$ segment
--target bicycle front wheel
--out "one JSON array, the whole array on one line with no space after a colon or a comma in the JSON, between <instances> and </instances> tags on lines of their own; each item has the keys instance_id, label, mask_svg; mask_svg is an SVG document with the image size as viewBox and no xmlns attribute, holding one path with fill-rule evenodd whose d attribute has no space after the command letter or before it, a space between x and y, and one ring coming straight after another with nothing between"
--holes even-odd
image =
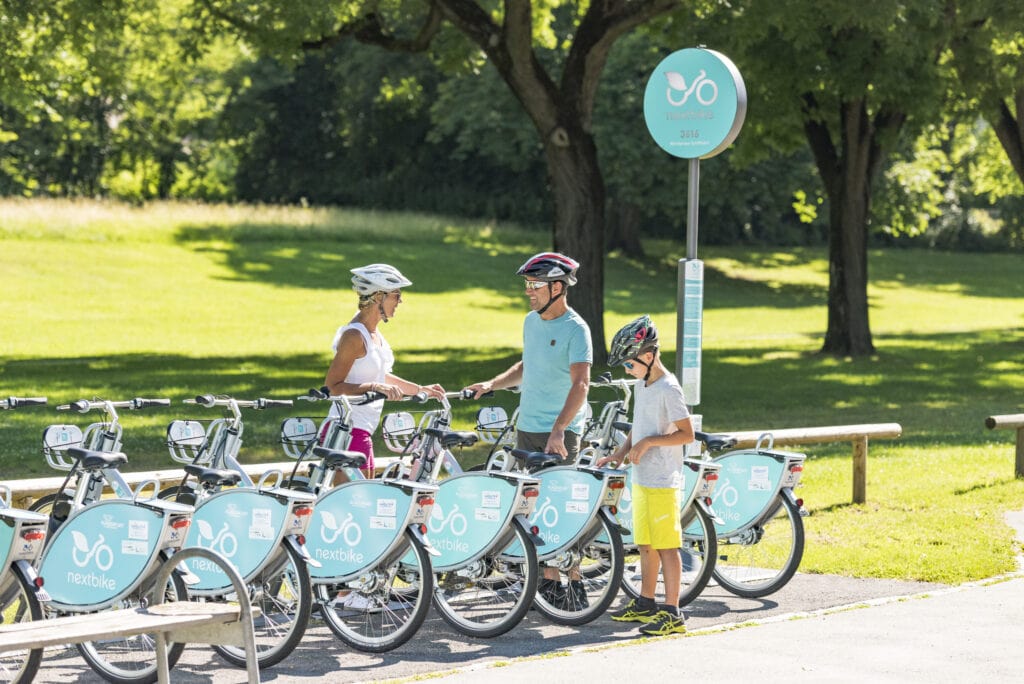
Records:
<instances>
[{"instance_id":1,"label":"bicycle front wheel","mask_svg":"<svg viewBox=\"0 0 1024 684\"><path fill-rule=\"evenodd\" d=\"M406 540L396 561L367 571L365 575L348 585L317 585L317 598L320 612L331 631L346 644L360 651L378 653L392 650L409 640L421 626L429 610L433 584L433 576L427 551L411 531L405 530Z\"/></svg>"},{"instance_id":2,"label":"bicycle front wheel","mask_svg":"<svg viewBox=\"0 0 1024 684\"><path fill-rule=\"evenodd\" d=\"M803 524L798 505L783 495L775 511L759 524L741 530L725 538L719 539L719 554L713 573L715 580L724 588L735 595L748 598L757 598L769 595L781 589L794 575L802 558L805 536Z\"/></svg>"},{"instance_id":3,"label":"bicycle front wheel","mask_svg":"<svg viewBox=\"0 0 1024 684\"><path fill-rule=\"evenodd\" d=\"M577 626L589 623L605 612L616 596L622 582L624 559L622 539L618 527L600 513L591 531L578 541L568 553L567 558L574 563L567 569L560 569L560 587L558 600L551 601L538 591L535 599L535 607L551 621L561 625Z\"/></svg>"},{"instance_id":4,"label":"bicycle front wheel","mask_svg":"<svg viewBox=\"0 0 1024 684\"><path fill-rule=\"evenodd\" d=\"M504 557L501 552L479 559L468 567L437 574L433 602L442 618L456 630L468 636L491 638L508 632L522 620L532 605L536 589L538 570L536 549L529 535L517 524L513 524L515 538L506 548L517 546L524 550L521 558Z\"/></svg>"},{"instance_id":5,"label":"bicycle front wheel","mask_svg":"<svg viewBox=\"0 0 1024 684\"><path fill-rule=\"evenodd\" d=\"M717 540L713 523L706 511L698 506L693 508L695 515L693 521L686 526L697 524L697 533L691 535L683 534L679 551L682 568L678 598L678 606L682 607L694 601L707 585L712 576L717 552ZM625 594L635 599L640 597L642 580L639 551L636 547L626 550L622 587ZM667 602L663 578L662 574L659 574L654 597L657 603L662 604Z\"/></svg>"},{"instance_id":6,"label":"bicycle front wheel","mask_svg":"<svg viewBox=\"0 0 1024 684\"><path fill-rule=\"evenodd\" d=\"M312 589L305 562L291 546L286 544L281 559L270 564L248 583L253 606L258 607L261 613L254 621L254 631L258 662L261 668L269 667L280 662L295 649L305 632L309 619L312 603ZM244 648L237 646L217 645L213 648L227 661L239 667L246 667L246 653Z\"/></svg>"},{"instance_id":7,"label":"bicycle front wheel","mask_svg":"<svg viewBox=\"0 0 1024 684\"><path fill-rule=\"evenodd\" d=\"M0 624L15 624L43 620L42 610L33 590L27 586L20 574L12 573L18 576L0 595ZM43 653L43 648L0 652L0 684L18 684L32 681L38 670Z\"/></svg>"},{"instance_id":8,"label":"bicycle front wheel","mask_svg":"<svg viewBox=\"0 0 1024 684\"><path fill-rule=\"evenodd\" d=\"M94 671L108 681L117 684L134 684L155 682L157 678L156 651L156 639L154 633L127 637L117 637L78 644L76 648ZM133 610L141 606L150 605L153 587L140 589L133 595L114 606L108 610ZM172 574L167 583L162 589L165 593L165 601L188 601L188 594L184 582L177 574ZM168 644L168 666L174 667L184 649L185 643Z\"/></svg>"}]
</instances>

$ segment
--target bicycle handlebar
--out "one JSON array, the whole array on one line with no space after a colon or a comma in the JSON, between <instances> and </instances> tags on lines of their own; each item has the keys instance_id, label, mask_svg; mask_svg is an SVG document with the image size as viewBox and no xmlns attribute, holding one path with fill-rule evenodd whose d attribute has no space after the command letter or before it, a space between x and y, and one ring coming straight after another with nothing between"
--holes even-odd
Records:
<instances>
[{"instance_id":1,"label":"bicycle handlebar","mask_svg":"<svg viewBox=\"0 0 1024 684\"><path fill-rule=\"evenodd\" d=\"M0 402L0 409L14 409L19 407L43 405L47 404L47 397L14 397L12 396Z\"/></svg>"},{"instance_id":2,"label":"bicycle handlebar","mask_svg":"<svg viewBox=\"0 0 1024 684\"><path fill-rule=\"evenodd\" d=\"M241 400L225 396L217 396L209 394L195 396L195 399L185 399L182 403L191 404L196 404L208 408L212 408L218 406L244 408L260 410L268 408L283 407L292 407L294 402L291 400L278 400L262 398L258 398L254 400Z\"/></svg>"},{"instance_id":3,"label":"bicycle handlebar","mask_svg":"<svg viewBox=\"0 0 1024 684\"><path fill-rule=\"evenodd\" d=\"M312 401L328 400L335 401L345 401L351 405L363 405L382 400L388 400L385 394L373 391L355 395L332 395L326 386L319 389L310 389L306 395L298 397L299 400ZM406 401L414 403L424 403L430 399L426 392L421 392L414 395L404 395L401 399L388 401Z\"/></svg>"},{"instance_id":4,"label":"bicycle handlebar","mask_svg":"<svg viewBox=\"0 0 1024 684\"><path fill-rule=\"evenodd\" d=\"M83 399L68 404L56 406L57 410L71 410L80 413L88 413L90 410L116 408L134 410L158 406L166 407L171 405L170 399L150 399L137 397L130 400L122 401L88 400Z\"/></svg>"}]
</instances>

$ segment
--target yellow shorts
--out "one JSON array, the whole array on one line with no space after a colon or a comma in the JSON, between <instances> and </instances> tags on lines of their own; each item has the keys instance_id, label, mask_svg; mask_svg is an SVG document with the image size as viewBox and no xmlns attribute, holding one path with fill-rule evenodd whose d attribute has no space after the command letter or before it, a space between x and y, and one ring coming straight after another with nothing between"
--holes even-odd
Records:
<instances>
[{"instance_id":1,"label":"yellow shorts","mask_svg":"<svg viewBox=\"0 0 1024 684\"><path fill-rule=\"evenodd\" d=\"M635 543L645 546L650 546L654 550L680 548L682 532L679 513L679 491L675 488L649 488L634 483L631 490L632 498L633 534Z\"/></svg>"}]
</instances>

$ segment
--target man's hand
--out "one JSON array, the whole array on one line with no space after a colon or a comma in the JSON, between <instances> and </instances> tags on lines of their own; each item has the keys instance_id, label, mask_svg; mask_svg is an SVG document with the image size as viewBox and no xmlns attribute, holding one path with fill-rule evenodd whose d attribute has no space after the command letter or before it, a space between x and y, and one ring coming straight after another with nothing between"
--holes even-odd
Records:
<instances>
[{"instance_id":1,"label":"man's hand","mask_svg":"<svg viewBox=\"0 0 1024 684\"><path fill-rule=\"evenodd\" d=\"M545 449L545 453L558 454L563 460L568 458L568 451L565 445L564 430L553 429L549 435Z\"/></svg>"},{"instance_id":2,"label":"man's hand","mask_svg":"<svg viewBox=\"0 0 1024 684\"><path fill-rule=\"evenodd\" d=\"M493 383L490 381L485 381L470 385L464 388L462 392L473 391L473 399L478 399L483 395L493 391Z\"/></svg>"}]
</instances>

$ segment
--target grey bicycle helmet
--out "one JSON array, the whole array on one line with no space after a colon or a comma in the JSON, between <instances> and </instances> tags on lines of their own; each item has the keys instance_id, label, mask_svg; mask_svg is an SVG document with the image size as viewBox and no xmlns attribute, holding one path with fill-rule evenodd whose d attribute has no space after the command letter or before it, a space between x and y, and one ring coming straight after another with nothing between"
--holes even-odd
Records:
<instances>
[{"instance_id":1,"label":"grey bicycle helmet","mask_svg":"<svg viewBox=\"0 0 1024 684\"><path fill-rule=\"evenodd\" d=\"M517 271L517 275L534 278L539 281L549 282L562 281L568 286L576 285L577 280L576 275L579 265L577 261L560 253L544 252L535 255L525 262Z\"/></svg>"},{"instance_id":2,"label":"grey bicycle helmet","mask_svg":"<svg viewBox=\"0 0 1024 684\"><path fill-rule=\"evenodd\" d=\"M372 264L367 266L351 269L353 288L360 296L368 296L378 292L391 292L413 284L394 267L386 264Z\"/></svg>"},{"instance_id":3,"label":"grey bicycle helmet","mask_svg":"<svg viewBox=\"0 0 1024 684\"><path fill-rule=\"evenodd\" d=\"M616 367L627 361L634 359L641 353L649 350L658 346L658 333L649 316L645 314L632 321L620 329L613 338L608 359L608 366Z\"/></svg>"}]
</instances>

